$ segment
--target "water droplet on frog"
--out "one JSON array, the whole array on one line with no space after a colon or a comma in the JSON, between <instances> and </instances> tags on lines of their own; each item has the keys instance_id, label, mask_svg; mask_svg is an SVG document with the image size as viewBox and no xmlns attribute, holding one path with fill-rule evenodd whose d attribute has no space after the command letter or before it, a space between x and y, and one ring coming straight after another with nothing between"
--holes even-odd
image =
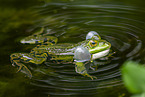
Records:
<instances>
[{"instance_id":1,"label":"water droplet on frog","mask_svg":"<svg viewBox=\"0 0 145 97\"><path fill-rule=\"evenodd\" d=\"M74 61L78 62L82 62L89 61L91 59L91 55L89 51L87 51L89 50L81 46L80 46L78 47L77 47L74 53L74 58L75 60Z\"/></svg>"}]
</instances>

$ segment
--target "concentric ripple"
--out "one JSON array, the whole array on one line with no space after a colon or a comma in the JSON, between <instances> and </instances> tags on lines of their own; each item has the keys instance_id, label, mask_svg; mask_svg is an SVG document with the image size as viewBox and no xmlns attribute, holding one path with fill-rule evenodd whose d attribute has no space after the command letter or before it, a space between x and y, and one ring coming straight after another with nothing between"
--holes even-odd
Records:
<instances>
[{"instance_id":1,"label":"concentric ripple","mask_svg":"<svg viewBox=\"0 0 145 97\"><path fill-rule=\"evenodd\" d=\"M109 41L112 45L112 50L117 53L112 56L115 56L107 60L95 60L95 64L100 64L97 71L89 70L89 74L97 77L98 79L91 80L90 78L84 77L80 75L75 72L73 64L52 64L46 63L36 69L33 68L34 77L33 78L32 84L41 88L44 94L53 95L90 95L104 92L99 89L105 89L109 87L121 86L122 84L121 77L120 79L121 74L119 69L123 62L127 60L135 60L140 62L144 62L145 57L144 56L145 52L144 47L144 37L143 39L145 29L143 26L145 23L142 21L144 20L141 16L141 10L137 10L131 6L117 5L108 4L104 5L87 5L72 3L49 3L42 6L36 8L37 12L42 18L36 21L36 25L32 29L43 26L47 27L50 31L49 35L50 34L58 37L60 42L71 42L76 43L80 41L85 40L86 34L90 31L97 31L103 39Z\"/></svg>"}]
</instances>

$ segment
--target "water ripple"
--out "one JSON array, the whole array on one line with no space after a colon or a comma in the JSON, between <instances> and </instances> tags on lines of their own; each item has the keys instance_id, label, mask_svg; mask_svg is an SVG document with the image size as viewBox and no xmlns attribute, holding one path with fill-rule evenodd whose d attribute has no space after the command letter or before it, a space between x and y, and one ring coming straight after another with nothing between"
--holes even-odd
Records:
<instances>
[{"instance_id":1,"label":"water ripple","mask_svg":"<svg viewBox=\"0 0 145 97\"><path fill-rule=\"evenodd\" d=\"M43 68L39 70L41 77L35 76L33 78L32 84L39 87L43 88L45 94L54 95L79 95L83 93L83 95L88 95L100 93L99 89L116 86L121 86L122 82L120 79L121 74L119 69L123 62L127 60L135 60L142 61L142 59L145 59L144 57L140 59L139 55L144 55L145 51L143 48L143 38L141 38L144 34L145 28L141 25L145 25L141 17L140 19L141 14L141 10L138 11L136 8L130 6L118 5L109 4L99 5L83 5L64 3L48 3L43 6L37 7L37 12L42 18L36 21L36 25L33 29L41 26L45 26L49 28L53 33L53 35L57 36L63 43L63 40L67 41L71 40L84 40L85 36L88 32L93 30L98 32L102 38L108 41L112 44L112 50L116 52L113 58L102 63L100 59L95 61L97 65L98 60L101 64L96 72L91 70L88 72L92 75L97 76L98 79L92 80L86 77L80 75L75 72L73 64L45 64L46 68ZM39 71L34 69L34 73ZM107 65L103 63L108 62Z\"/></svg>"}]
</instances>

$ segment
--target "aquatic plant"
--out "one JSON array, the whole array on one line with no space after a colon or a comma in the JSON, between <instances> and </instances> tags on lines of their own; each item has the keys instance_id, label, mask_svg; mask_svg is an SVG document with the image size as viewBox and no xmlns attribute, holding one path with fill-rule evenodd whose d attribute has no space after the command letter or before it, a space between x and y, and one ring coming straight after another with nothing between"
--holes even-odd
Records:
<instances>
[{"instance_id":1,"label":"aquatic plant","mask_svg":"<svg viewBox=\"0 0 145 97\"><path fill-rule=\"evenodd\" d=\"M125 62L121 68L122 76L123 81L126 87L130 93L135 94L131 97L145 97L145 78L144 73L145 75L145 69L144 65L140 64L136 62L130 61L126 62Z\"/></svg>"}]
</instances>

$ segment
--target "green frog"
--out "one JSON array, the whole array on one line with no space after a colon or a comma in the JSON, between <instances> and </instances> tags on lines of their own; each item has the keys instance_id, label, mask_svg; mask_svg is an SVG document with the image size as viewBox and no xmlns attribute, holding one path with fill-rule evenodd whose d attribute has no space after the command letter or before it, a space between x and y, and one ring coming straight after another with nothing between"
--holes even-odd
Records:
<instances>
[{"instance_id":1,"label":"green frog","mask_svg":"<svg viewBox=\"0 0 145 97\"><path fill-rule=\"evenodd\" d=\"M98 33L94 31L90 31L87 35L85 40L76 44L68 43L57 43L58 39L57 37L51 36L46 33L49 29L46 30L46 28L42 27L40 30L32 35L25 38L21 40L21 43L26 44L39 44L31 50L30 53L14 53L10 55L10 59L12 63L13 66L17 66L18 67L18 71L25 71L26 75L31 78L32 76L32 74L30 70L26 65L26 63L41 64L45 62L60 64L70 63L75 64L75 71L80 74L84 76L90 77L92 80L97 77L95 77L88 74L88 70L86 66L89 63L93 63L93 60L108 56L109 56L110 52L111 44L105 40L102 40ZM92 68L91 66L88 67Z\"/></svg>"}]
</instances>

